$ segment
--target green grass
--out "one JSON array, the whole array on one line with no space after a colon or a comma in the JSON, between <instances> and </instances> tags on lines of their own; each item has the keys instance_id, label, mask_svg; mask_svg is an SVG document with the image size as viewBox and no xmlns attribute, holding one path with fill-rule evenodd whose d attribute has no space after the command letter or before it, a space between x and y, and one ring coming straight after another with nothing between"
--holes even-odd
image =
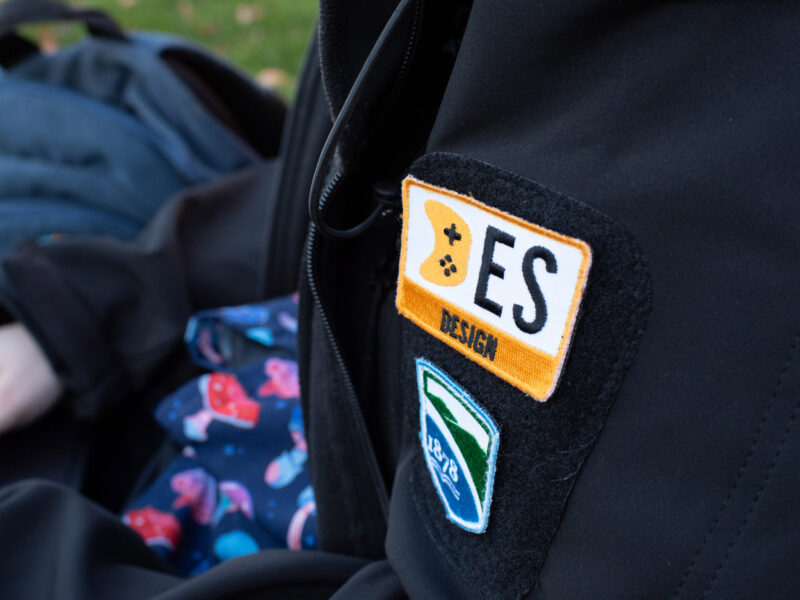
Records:
<instances>
[{"instance_id":1,"label":"green grass","mask_svg":"<svg viewBox=\"0 0 800 600\"><path fill-rule=\"evenodd\" d=\"M293 95L297 75L311 34L317 11L317 0L82 0L81 5L92 6L103 9L110 13L126 28L164 31L181 35L195 40L230 60L244 70L277 88L287 100ZM61 43L75 36L68 26L48 26L35 28L37 36Z\"/></svg>"}]
</instances>

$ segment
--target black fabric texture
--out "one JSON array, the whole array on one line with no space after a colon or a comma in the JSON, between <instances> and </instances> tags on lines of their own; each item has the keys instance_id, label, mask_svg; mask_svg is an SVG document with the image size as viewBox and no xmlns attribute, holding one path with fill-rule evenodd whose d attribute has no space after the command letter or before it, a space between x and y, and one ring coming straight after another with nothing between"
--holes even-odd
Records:
<instances>
[{"instance_id":1,"label":"black fabric texture","mask_svg":"<svg viewBox=\"0 0 800 600\"><path fill-rule=\"evenodd\" d=\"M379 215L357 239L340 239L311 230L304 295L309 295L306 321L299 333L301 385L310 446L311 476L317 493L321 548L372 557L382 556L389 494L399 457L402 404L397 355L401 335L398 317L393 305L399 247L399 182L424 144L454 59L454 47L466 21L463 4L456 2L423 5L420 0L406 0L398 5L352 90L327 143L318 167L322 176L343 166L354 171L342 182L324 192L326 206L317 195L323 191L312 186L312 206L318 206L323 220L340 229L358 223L366 213ZM347 470L327 466L347 464ZM376 196L386 203L377 207Z\"/></svg>"},{"instance_id":2,"label":"black fabric texture","mask_svg":"<svg viewBox=\"0 0 800 600\"><path fill-rule=\"evenodd\" d=\"M149 550L132 530L125 531L120 528L120 520L92 505L73 490L48 482L30 480L1 488L0 493L0 534L4 540L14 540L14 547L5 551L0 567L3 576L0 582L0 595L5 598L84 600L101 596L131 599L154 594L177 581L154 552ZM105 569L86 568L92 564L105 564ZM122 586L116 578L127 579ZM148 569L152 572L150 576L144 575Z\"/></svg>"},{"instance_id":3,"label":"black fabric texture","mask_svg":"<svg viewBox=\"0 0 800 600\"><path fill-rule=\"evenodd\" d=\"M342 107L319 159L318 172L311 190L313 197L310 207L313 219L328 237L353 237L353 232L374 221L367 218L376 216L375 191L397 188L411 163L421 152L436 114L465 24L469 5L468 0L453 0L427 4L421 0L403 0L397 6L368 56ZM352 232L346 236L325 231L331 227Z\"/></svg>"},{"instance_id":4,"label":"black fabric texture","mask_svg":"<svg viewBox=\"0 0 800 600\"><path fill-rule=\"evenodd\" d=\"M318 46L314 34L299 79L295 102L291 107L281 144L280 156L282 164L277 174L275 197L268 219L270 229L263 246L262 270L259 274L259 288L267 298L277 296L284 290L297 290L299 285L298 278L309 221L307 204L311 182L320 152L330 130L331 122L321 80Z\"/></svg>"},{"instance_id":5,"label":"black fabric texture","mask_svg":"<svg viewBox=\"0 0 800 600\"><path fill-rule=\"evenodd\" d=\"M496 2L476 0L427 150L465 154L535 180L596 207L632 232L647 256L654 286L653 307L646 331L620 393L570 495L562 521L530 598L537 600L673 597L737 480L800 323L795 297L800 297L800 205L797 200L800 187L797 98L800 93L800 6L793 2L647 3L594 0L574 3L509 1L498 11ZM762 542L757 545L736 544L706 600L788 597L780 591L800 589L797 570L781 566L800 562L797 516L790 514L800 491L800 471L784 471L786 461L800 461L800 449L789 439L741 538ZM715 566L693 576L710 582Z\"/></svg>"},{"instance_id":6,"label":"black fabric texture","mask_svg":"<svg viewBox=\"0 0 800 600\"><path fill-rule=\"evenodd\" d=\"M309 363L301 364L302 373L304 419L309 450L309 464L317 505L318 538L321 550L338 552L379 559L384 555L385 520L375 499L375 492L368 484L370 477L354 428L352 417L345 408L348 401L347 389L332 355L318 350L328 346L324 325L318 313L314 312L304 325L301 334L309 348L313 347L317 350L309 355Z\"/></svg>"},{"instance_id":7,"label":"black fabric texture","mask_svg":"<svg viewBox=\"0 0 800 600\"><path fill-rule=\"evenodd\" d=\"M416 458L420 438L407 436L401 459L398 464L391 502L389 525L386 540L387 556L409 597L416 599L433 598L467 600L481 600L485 597L481 590L471 585L455 571L449 559L449 553L443 550L430 534L427 526L421 516L411 492L415 477L424 477L430 479L429 473L419 471Z\"/></svg>"},{"instance_id":8,"label":"black fabric texture","mask_svg":"<svg viewBox=\"0 0 800 600\"><path fill-rule=\"evenodd\" d=\"M78 489L85 478L86 464L92 443L92 433L86 425L78 423L71 419L65 407L59 407L39 421L24 429L4 433L0 438L0 486L12 484L22 480L32 478L45 479ZM58 452L53 452L53 448L58 448Z\"/></svg>"},{"instance_id":9,"label":"black fabric texture","mask_svg":"<svg viewBox=\"0 0 800 600\"><path fill-rule=\"evenodd\" d=\"M370 564L355 575L331 597L331 600L360 600L366 598L378 598L382 600L404 600L408 597L387 560L380 560Z\"/></svg>"},{"instance_id":10,"label":"black fabric texture","mask_svg":"<svg viewBox=\"0 0 800 600\"><path fill-rule=\"evenodd\" d=\"M257 288L262 242L258 232L266 230L266 215L273 183L274 163L266 164L193 189L173 199L161 210L139 237L129 242L101 236L81 236L47 247L28 242L4 262L11 292L0 299L7 309L35 335L69 392L71 402L79 418L91 418L116 409L129 397L156 385L155 376L166 376L165 388L181 384L163 369L180 354L183 333L187 319L195 310L242 303L262 298ZM173 367L174 374L184 376L187 370Z\"/></svg>"},{"instance_id":11,"label":"black fabric texture","mask_svg":"<svg viewBox=\"0 0 800 600\"><path fill-rule=\"evenodd\" d=\"M0 534L4 540L14 540L14 551L5 553L0 565L0 596L7 598L78 600L134 599L173 600L241 600L271 598L309 600L330 598L347 580L369 564L361 559L317 552L265 551L231 560L198 576L186 580L171 574L167 566L116 516L89 502L70 489L47 482L31 480L3 488L0 492Z\"/></svg>"},{"instance_id":12,"label":"black fabric texture","mask_svg":"<svg viewBox=\"0 0 800 600\"><path fill-rule=\"evenodd\" d=\"M395 253L393 225L387 236L372 232L364 239L355 242L328 240L312 228L306 255L308 293L316 297L309 321L300 331L301 384L310 450L311 475L318 501L319 538L322 549L372 557L382 557L385 532L385 512L388 506L387 491L392 472L382 473L374 448L376 438L369 435L368 423L377 417L382 402L363 402L363 374L373 374L375 366L368 358L375 348L375 334L382 304L391 288L371 279L373 273L381 263L387 247ZM407 72L409 47L415 37L419 2L407 0L400 5L380 37L379 50L373 51L359 81L367 82L353 91L329 138L326 148L337 147L336 157L343 153L355 156L354 147L362 148L367 138L380 140L379 131L359 136L371 116L381 121L380 114L386 106L377 101L388 94L390 103L397 98L392 91ZM371 190L380 173L369 173L367 178L359 177L350 182L351 187L337 187L336 196L350 201L335 204L345 221L372 202ZM321 29L322 72L325 78L325 23L327 19L323 6ZM334 153L323 153L320 167L325 172ZM328 464L349 465L347 470L326 468ZM393 222L395 218L383 216L381 223Z\"/></svg>"},{"instance_id":13,"label":"black fabric texture","mask_svg":"<svg viewBox=\"0 0 800 600\"><path fill-rule=\"evenodd\" d=\"M396 101L398 93L407 77L420 35L421 0L401 0L386 25L364 63L361 71L337 116L330 138L327 143L329 148L335 148L335 155L323 153L319 160L335 159L338 170L349 171L366 154L370 141L385 139L377 135L378 129L385 125L384 120ZM387 157L382 156L382 162L387 162Z\"/></svg>"},{"instance_id":14,"label":"black fabric texture","mask_svg":"<svg viewBox=\"0 0 800 600\"><path fill-rule=\"evenodd\" d=\"M747 454L737 473L735 481L684 573L673 596L676 600L703 597L713 592L721 597L789 597L799 590L794 583L781 577L771 581L754 581L740 575L747 567L749 549L754 547L764 549L769 547L769 537L785 529L796 534L796 526L800 521L786 503L772 500L762 503L767 487L777 488L785 494L792 489L786 483L791 457L797 455L800 436L800 334L792 342L783 364L776 370L777 378ZM772 568L791 571L800 543L794 535L794 552L775 553Z\"/></svg>"},{"instance_id":15,"label":"black fabric texture","mask_svg":"<svg viewBox=\"0 0 800 600\"><path fill-rule=\"evenodd\" d=\"M9 32L0 36L0 64L3 68L8 69L28 58L38 53L39 49L37 45L14 32Z\"/></svg>"},{"instance_id":16,"label":"black fabric texture","mask_svg":"<svg viewBox=\"0 0 800 600\"><path fill-rule=\"evenodd\" d=\"M608 217L582 203L506 171L456 155L436 154L423 156L412 166L410 174L425 182L471 196L498 209L545 228L585 241L592 249L592 264L573 339L558 388L546 403L539 403L409 322L404 326L403 357L408 446L414 448L414 477L408 484L420 515L437 547L449 560L461 577L486 598L518 597L531 589L559 524L567 498L598 435L634 355L650 309L651 284L644 257L630 234ZM488 528L484 534L470 533L449 522L430 478L420 446L410 441L418 438L419 408L415 359L426 358L454 378L493 417L501 432Z\"/></svg>"},{"instance_id":17,"label":"black fabric texture","mask_svg":"<svg viewBox=\"0 0 800 600\"><path fill-rule=\"evenodd\" d=\"M345 2L341 0L321 0L319 26L320 58L323 84L331 113L335 118L341 108L367 56L397 4L399 0L362 0Z\"/></svg>"}]
</instances>

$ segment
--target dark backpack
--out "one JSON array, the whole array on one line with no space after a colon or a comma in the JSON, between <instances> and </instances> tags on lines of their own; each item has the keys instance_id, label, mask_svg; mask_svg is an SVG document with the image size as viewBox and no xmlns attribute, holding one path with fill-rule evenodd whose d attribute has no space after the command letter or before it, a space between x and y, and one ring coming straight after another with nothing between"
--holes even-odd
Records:
<instances>
[{"instance_id":1,"label":"dark backpack","mask_svg":"<svg viewBox=\"0 0 800 600\"><path fill-rule=\"evenodd\" d=\"M48 0L11 0L0 10L0 197L0 257L22 240L52 234L104 233L123 238L132 238L171 196L187 186L208 182L277 153L285 112L284 102L275 95L256 86L245 76L201 48L176 37L147 33L126 34L111 18L99 11L73 8ZM51 55L40 54L37 47L14 31L23 24L54 20L83 22L91 35Z\"/></svg>"}]
</instances>

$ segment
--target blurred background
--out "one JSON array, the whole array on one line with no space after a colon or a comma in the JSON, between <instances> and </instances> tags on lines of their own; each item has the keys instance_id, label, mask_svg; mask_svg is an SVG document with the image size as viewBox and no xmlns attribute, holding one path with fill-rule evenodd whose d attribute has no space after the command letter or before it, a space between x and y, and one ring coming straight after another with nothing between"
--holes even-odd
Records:
<instances>
[{"instance_id":1,"label":"blurred background","mask_svg":"<svg viewBox=\"0 0 800 600\"><path fill-rule=\"evenodd\" d=\"M249 73L263 85L275 89L288 101L292 99L297 76L317 15L317 0L81 0L80 5L100 8L112 14L125 28L155 30L174 33L194 39L223 56ZM36 38L44 51L52 51L78 38L79 30L69 25L44 25L31 28L28 33Z\"/></svg>"}]
</instances>

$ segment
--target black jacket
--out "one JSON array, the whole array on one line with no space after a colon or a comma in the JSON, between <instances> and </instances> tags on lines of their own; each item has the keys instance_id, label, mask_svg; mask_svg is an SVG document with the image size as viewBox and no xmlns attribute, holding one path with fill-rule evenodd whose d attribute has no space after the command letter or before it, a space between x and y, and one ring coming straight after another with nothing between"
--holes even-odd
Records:
<instances>
[{"instance_id":1,"label":"black jacket","mask_svg":"<svg viewBox=\"0 0 800 600\"><path fill-rule=\"evenodd\" d=\"M264 553L226 564L187 584L165 576L128 541L117 546L115 583L136 579L140 598L248 597L244 591L288 597L387 598L790 598L800 590L800 470L800 362L798 310L800 247L798 113L800 17L795 3L489 2L422 2L342 2L327 0L321 6L319 50L325 92L335 123L310 186L311 224L301 274L300 376L323 554ZM402 220L400 181L408 175L591 246L592 261L560 379L554 393L543 404L403 315L396 307ZM467 531L448 521L420 444L420 397L415 366L420 357L435 365L466 390L497 424L499 435L488 525L482 534ZM90 524L108 518L50 488L19 488L5 494L6 514L18 514L32 501L50 501L53 519L79 514ZM81 590L114 590L97 560ZM85 570L89 552L72 557L64 574ZM70 525L76 544L93 549L92 537ZM493 297L510 308L513 298Z\"/></svg>"}]
</instances>

